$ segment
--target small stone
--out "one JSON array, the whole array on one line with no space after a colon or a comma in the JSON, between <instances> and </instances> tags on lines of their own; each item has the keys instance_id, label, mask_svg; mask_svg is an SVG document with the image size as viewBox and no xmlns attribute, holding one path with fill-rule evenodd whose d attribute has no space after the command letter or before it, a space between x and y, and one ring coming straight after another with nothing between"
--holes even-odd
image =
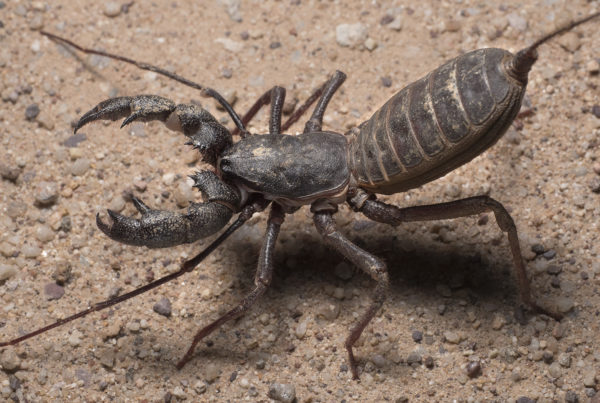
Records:
<instances>
[{"instance_id":1,"label":"small stone","mask_svg":"<svg viewBox=\"0 0 600 403\"><path fill-rule=\"evenodd\" d=\"M36 120L40 126L48 130L53 130L55 126L55 123L51 115L47 113L43 112L41 112L36 118Z\"/></svg>"},{"instance_id":2,"label":"small stone","mask_svg":"<svg viewBox=\"0 0 600 403\"><path fill-rule=\"evenodd\" d=\"M450 19L444 22L444 31L449 32L458 32L461 28L461 23L458 21L454 19Z\"/></svg>"},{"instance_id":3,"label":"small stone","mask_svg":"<svg viewBox=\"0 0 600 403\"><path fill-rule=\"evenodd\" d=\"M56 284L63 285L71 281L72 275L72 267L70 263L64 260L56 261L55 267L56 266L52 274L52 278L58 283Z\"/></svg>"},{"instance_id":4,"label":"small stone","mask_svg":"<svg viewBox=\"0 0 600 403\"><path fill-rule=\"evenodd\" d=\"M423 362L425 366L429 369L430 369L434 368L435 364L435 363L432 356L426 356Z\"/></svg>"},{"instance_id":5,"label":"small stone","mask_svg":"<svg viewBox=\"0 0 600 403\"><path fill-rule=\"evenodd\" d=\"M35 235L37 239L41 242L46 243L50 241L54 238L55 234L52 230L51 228L46 225L37 225L35 231Z\"/></svg>"},{"instance_id":6,"label":"small stone","mask_svg":"<svg viewBox=\"0 0 600 403\"><path fill-rule=\"evenodd\" d=\"M37 12L29 22L29 28L32 30L39 30L44 27L43 26L44 24L42 15L38 13Z\"/></svg>"},{"instance_id":7,"label":"small stone","mask_svg":"<svg viewBox=\"0 0 600 403\"><path fill-rule=\"evenodd\" d=\"M557 297L555 303L558 310L562 313L567 313L571 311L574 307L574 302L571 298L565 297Z\"/></svg>"},{"instance_id":8,"label":"small stone","mask_svg":"<svg viewBox=\"0 0 600 403\"><path fill-rule=\"evenodd\" d=\"M412 364L421 364L422 360L422 355L417 352L411 352L408 356L406 360L407 364L411 365Z\"/></svg>"},{"instance_id":9,"label":"small stone","mask_svg":"<svg viewBox=\"0 0 600 403\"><path fill-rule=\"evenodd\" d=\"M195 200L195 195L192 187L187 181L183 181L178 184L176 189L173 194L174 195L177 206L181 208L186 207L193 201Z\"/></svg>"},{"instance_id":10,"label":"small stone","mask_svg":"<svg viewBox=\"0 0 600 403\"><path fill-rule=\"evenodd\" d=\"M218 0L219 3L225 8L227 13L231 20L238 22L242 22L241 5L241 0Z\"/></svg>"},{"instance_id":11,"label":"small stone","mask_svg":"<svg viewBox=\"0 0 600 403\"><path fill-rule=\"evenodd\" d=\"M210 384L212 384L220 375L220 369L217 365L213 364L208 364L205 368L205 380Z\"/></svg>"},{"instance_id":12,"label":"small stone","mask_svg":"<svg viewBox=\"0 0 600 403\"><path fill-rule=\"evenodd\" d=\"M492 324L492 328L495 330L499 330L503 327L506 322L505 318L503 316L495 314L494 317Z\"/></svg>"},{"instance_id":13,"label":"small stone","mask_svg":"<svg viewBox=\"0 0 600 403\"><path fill-rule=\"evenodd\" d=\"M109 207L109 209L118 213L119 213L125 209L126 203L125 199L120 195L118 195L111 200Z\"/></svg>"},{"instance_id":14,"label":"small stone","mask_svg":"<svg viewBox=\"0 0 600 403\"><path fill-rule=\"evenodd\" d=\"M338 304L329 303L325 303L318 309L317 316L319 316L331 321L335 320L338 316L340 311L340 308Z\"/></svg>"},{"instance_id":15,"label":"small stone","mask_svg":"<svg viewBox=\"0 0 600 403\"><path fill-rule=\"evenodd\" d=\"M545 259L549 260L553 259L556 255L556 251L552 249L550 249L542 254L542 255Z\"/></svg>"},{"instance_id":16,"label":"small stone","mask_svg":"<svg viewBox=\"0 0 600 403\"><path fill-rule=\"evenodd\" d=\"M281 47L281 43L278 41L273 41L275 42L271 42L269 46L270 49L276 49Z\"/></svg>"},{"instance_id":17,"label":"small stone","mask_svg":"<svg viewBox=\"0 0 600 403\"><path fill-rule=\"evenodd\" d=\"M90 167L90 161L86 158L78 158L72 165L70 170L72 175L75 176L81 176L85 174Z\"/></svg>"},{"instance_id":18,"label":"small stone","mask_svg":"<svg viewBox=\"0 0 600 403\"><path fill-rule=\"evenodd\" d=\"M22 247L21 252L25 258L36 258L41 253L41 249L38 247L34 245L28 244L26 244Z\"/></svg>"},{"instance_id":19,"label":"small stone","mask_svg":"<svg viewBox=\"0 0 600 403\"><path fill-rule=\"evenodd\" d=\"M172 394L172 395L181 400L185 400L187 397L182 387L181 386L177 386L173 389Z\"/></svg>"},{"instance_id":20,"label":"small stone","mask_svg":"<svg viewBox=\"0 0 600 403\"><path fill-rule=\"evenodd\" d=\"M535 403L536 401L528 397L519 397L516 401L516 403Z\"/></svg>"},{"instance_id":21,"label":"small stone","mask_svg":"<svg viewBox=\"0 0 600 403\"><path fill-rule=\"evenodd\" d=\"M69 137L62 143L65 147L71 148L76 147L82 142L87 140L87 136L83 133L80 132Z\"/></svg>"},{"instance_id":22,"label":"small stone","mask_svg":"<svg viewBox=\"0 0 600 403\"><path fill-rule=\"evenodd\" d=\"M527 30L528 24L527 20L518 14L514 13L510 13L506 17L510 26L515 29L519 31L523 32Z\"/></svg>"},{"instance_id":23,"label":"small stone","mask_svg":"<svg viewBox=\"0 0 600 403\"><path fill-rule=\"evenodd\" d=\"M104 349L100 354L100 361L101 365L109 369L113 367L115 363L115 352L111 349Z\"/></svg>"},{"instance_id":24,"label":"small stone","mask_svg":"<svg viewBox=\"0 0 600 403\"><path fill-rule=\"evenodd\" d=\"M581 46L581 41L578 35L574 32L567 32L558 38L557 37L557 42L566 50L572 53L579 49Z\"/></svg>"},{"instance_id":25,"label":"small stone","mask_svg":"<svg viewBox=\"0 0 600 403\"><path fill-rule=\"evenodd\" d=\"M479 376L480 374L481 376L481 365L479 361L472 361L467 364L466 370L467 374L470 378L474 378Z\"/></svg>"},{"instance_id":26,"label":"small stone","mask_svg":"<svg viewBox=\"0 0 600 403\"><path fill-rule=\"evenodd\" d=\"M74 330L69 336L67 341L71 347L78 347L81 343L81 338L83 334L77 330Z\"/></svg>"},{"instance_id":27,"label":"small stone","mask_svg":"<svg viewBox=\"0 0 600 403\"><path fill-rule=\"evenodd\" d=\"M301 339L305 337L307 329L307 320L303 320L305 321L300 322L296 328L295 331L295 336L299 339Z\"/></svg>"},{"instance_id":28,"label":"small stone","mask_svg":"<svg viewBox=\"0 0 600 403\"><path fill-rule=\"evenodd\" d=\"M562 374L562 370L560 364L557 362L555 362L551 364L548 369L549 375L554 378L560 378Z\"/></svg>"},{"instance_id":29,"label":"small stone","mask_svg":"<svg viewBox=\"0 0 600 403\"><path fill-rule=\"evenodd\" d=\"M0 162L0 176L4 179L12 182L16 182L18 178L22 171L20 167L16 166L10 166Z\"/></svg>"},{"instance_id":30,"label":"small stone","mask_svg":"<svg viewBox=\"0 0 600 403\"><path fill-rule=\"evenodd\" d=\"M343 280L348 280L352 278L354 273L354 269L351 265L344 261L343 261L334 267L334 274L339 278Z\"/></svg>"},{"instance_id":31,"label":"small stone","mask_svg":"<svg viewBox=\"0 0 600 403\"><path fill-rule=\"evenodd\" d=\"M4 282L18 273L18 268L13 265L4 264L0 264L0 283Z\"/></svg>"},{"instance_id":32,"label":"small stone","mask_svg":"<svg viewBox=\"0 0 600 403\"><path fill-rule=\"evenodd\" d=\"M565 402L568 403L579 403L579 398L576 392L572 391L567 391L565 395Z\"/></svg>"},{"instance_id":33,"label":"small stone","mask_svg":"<svg viewBox=\"0 0 600 403\"><path fill-rule=\"evenodd\" d=\"M206 392L207 388L206 384L204 381L198 380L194 385L193 387L196 393L198 394L202 394Z\"/></svg>"},{"instance_id":34,"label":"small stone","mask_svg":"<svg viewBox=\"0 0 600 403\"><path fill-rule=\"evenodd\" d=\"M551 275L557 275L561 273L562 269L560 266L552 264L547 267L547 273Z\"/></svg>"},{"instance_id":35,"label":"small stone","mask_svg":"<svg viewBox=\"0 0 600 403\"><path fill-rule=\"evenodd\" d=\"M451 331L448 331L444 332L444 337L446 341L447 342L453 344L458 344L460 341L460 337L458 334L458 333Z\"/></svg>"},{"instance_id":36,"label":"small stone","mask_svg":"<svg viewBox=\"0 0 600 403\"><path fill-rule=\"evenodd\" d=\"M376 49L378 45L378 44L375 40L371 38L367 38L364 43L366 49L370 51L372 51Z\"/></svg>"},{"instance_id":37,"label":"small stone","mask_svg":"<svg viewBox=\"0 0 600 403\"><path fill-rule=\"evenodd\" d=\"M57 183L53 182L48 182L44 181L39 183L36 187L35 194L35 202L36 206L41 207L48 207L54 204L57 200L59 195L58 191L58 187Z\"/></svg>"},{"instance_id":38,"label":"small stone","mask_svg":"<svg viewBox=\"0 0 600 403\"><path fill-rule=\"evenodd\" d=\"M0 355L0 365L4 371L12 373L13 372L20 368L21 361L16 353L14 348L4 349Z\"/></svg>"},{"instance_id":39,"label":"small stone","mask_svg":"<svg viewBox=\"0 0 600 403\"><path fill-rule=\"evenodd\" d=\"M39 106L36 104L32 104L28 106L27 107L25 111L25 118L30 121L34 120L38 115L40 112Z\"/></svg>"},{"instance_id":40,"label":"small stone","mask_svg":"<svg viewBox=\"0 0 600 403\"><path fill-rule=\"evenodd\" d=\"M221 37L223 38L218 38L214 40L214 42L222 44L225 50L229 51L233 53L238 53L244 49L244 44L240 42L235 41L229 38L227 38Z\"/></svg>"},{"instance_id":41,"label":"small stone","mask_svg":"<svg viewBox=\"0 0 600 403\"><path fill-rule=\"evenodd\" d=\"M388 76L384 76L380 78L382 79L381 80L382 86L388 88L392 86L392 81L390 77Z\"/></svg>"},{"instance_id":42,"label":"small stone","mask_svg":"<svg viewBox=\"0 0 600 403\"><path fill-rule=\"evenodd\" d=\"M105 2L103 12L105 16L112 18L116 17L120 15L122 9L120 4L116 2Z\"/></svg>"},{"instance_id":43,"label":"small stone","mask_svg":"<svg viewBox=\"0 0 600 403\"><path fill-rule=\"evenodd\" d=\"M144 192L147 188L147 182L142 179L138 178L133 181L133 185L136 190L140 192Z\"/></svg>"},{"instance_id":44,"label":"small stone","mask_svg":"<svg viewBox=\"0 0 600 403\"><path fill-rule=\"evenodd\" d=\"M592 368L588 368L585 372L583 378L583 383L585 387L591 388L595 388L596 384L596 375Z\"/></svg>"},{"instance_id":45,"label":"small stone","mask_svg":"<svg viewBox=\"0 0 600 403\"><path fill-rule=\"evenodd\" d=\"M222 69L221 72L222 77L227 78L225 79L229 79L232 77L233 73L232 69L227 67L226 67Z\"/></svg>"},{"instance_id":46,"label":"small stone","mask_svg":"<svg viewBox=\"0 0 600 403\"><path fill-rule=\"evenodd\" d=\"M416 330L412 332L412 338L416 343L420 343L421 342L423 338L423 333L420 331Z\"/></svg>"},{"instance_id":47,"label":"small stone","mask_svg":"<svg viewBox=\"0 0 600 403\"><path fill-rule=\"evenodd\" d=\"M589 74L594 75L600 73L600 63L598 60L594 59L590 59L586 64L586 70Z\"/></svg>"},{"instance_id":48,"label":"small stone","mask_svg":"<svg viewBox=\"0 0 600 403\"><path fill-rule=\"evenodd\" d=\"M554 354L550 351L544 351L542 357L543 361L547 364L551 364L553 362L554 358Z\"/></svg>"},{"instance_id":49,"label":"small stone","mask_svg":"<svg viewBox=\"0 0 600 403\"><path fill-rule=\"evenodd\" d=\"M47 299L50 300L55 300L59 299L63 296L65 292L63 287L55 283L49 283L45 285L44 290Z\"/></svg>"},{"instance_id":50,"label":"small stone","mask_svg":"<svg viewBox=\"0 0 600 403\"><path fill-rule=\"evenodd\" d=\"M336 27L336 38L337 42L340 46L347 47L355 47L364 43L367 38L368 30L366 26L360 23L356 23L354 24L341 24Z\"/></svg>"},{"instance_id":51,"label":"small stone","mask_svg":"<svg viewBox=\"0 0 600 403\"><path fill-rule=\"evenodd\" d=\"M290 384L284 384L274 383L269 386L268 396L273 399L277 401L287 403L291 403L295 400L296 396L295 386Z\"/></svg>"},{"instance_id":52,"label":"small stone","mask_svg":"<svg viewBox=\"0 0 600 403\"><path fill-rule=\"evenodd\" d=\"M569 354L567 353L560 353L558 357L558 363L562 366L566 368L569 368L571 365L571 358Z\"/></svg>"},{"instance_id":53,"label":"small stone","mask_svg":"<svg viewBox=\"0 0 600 403\"><path fill-rule=\"evenodd\" d=\"M126 327L129 332L132 333L137 333L139 332L141 327L139 321L133 321L128 323L127 323Z\"/></svg>"},{"instance_id":54,"label":"small stone","mask_svg":"<svg viewBox=\"0 0 600 403\"><path fill-rule=\"evenodd\" d=\"M153 306L153 310L159 314L164 316L166 317L170 317L172 313L172 309L171 304L169 299L165 297L163 297Z\"/></svg>"},{"instance_id":55,"label":"small stone","mask_svg":"<svg viewBox=\"0 0 600 403\"><path fill-rule=\"evenodd\" d=\"M393 30L398 31L402 30L403 26L403 20L401 16L400 15L396 15L393 20L388 24L387 25L388 28Z\"/></svg>"}]
</instances>

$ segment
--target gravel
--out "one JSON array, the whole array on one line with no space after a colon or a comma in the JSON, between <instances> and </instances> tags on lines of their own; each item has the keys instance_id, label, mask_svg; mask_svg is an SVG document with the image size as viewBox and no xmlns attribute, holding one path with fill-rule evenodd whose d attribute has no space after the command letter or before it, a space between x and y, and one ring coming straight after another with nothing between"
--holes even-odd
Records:
<instances>
[{"instance_id":1,"label":"gravel","mask_svg":"<svg viewBox=\"0 0 600 403\"><path fill-rule=\"evenodd\" d=\"M280 402L287 403L292 403L296 398L296 391L294 385L288 384L273 383L269 387L268 395L270 398Z\"/></svg>"}]
</instances>

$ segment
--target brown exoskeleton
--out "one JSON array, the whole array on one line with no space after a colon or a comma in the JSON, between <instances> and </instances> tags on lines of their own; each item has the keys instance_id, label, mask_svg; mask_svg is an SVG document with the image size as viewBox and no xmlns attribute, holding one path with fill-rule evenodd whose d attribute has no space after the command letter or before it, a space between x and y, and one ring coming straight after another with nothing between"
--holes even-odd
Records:
<instances>
[{"instance_id":1,"label":"brown exoskeleton","mask_svg":"<svg viewBox=\"0 0 600 403\"><path fill-rule=\"evenodd\" d=\"M190 243L218 232L237 213L237 219L206 250L184 264L181 270L122 296L101 303L56 323L0 345L13 345L65 323L147 291L190 271L256 212L270 207L266 236L260 253L254 288L239 305L198 332L185 356L176 364L180 368L190 360L197 343L227 321L245 313L270 285L273 271L273 250L284 218L304 205L310 205L316 227L326 243L368 274L376 281L371 303L350 332L345 342L353 377L358 378L359 372L353 353L354 344L384 302L388 286L388 272L383 261L354 244L338 231L333 216L340 203L346 202L355 210L376 221L396 226L402 222L447 219L493 211L500 228L507 233L523 302L535 311L560 320L560 315L539 306L532 297L514 222L501 203L485 195L439 204L401 208L378 201L375 194L392 194L415 188L442 176L469 161L491 146L504 134L519 112L530 70L537 58L536 48L555 36L600 15L596 13L547 35L515 55L501 49L480 49L455 58L397 93L367 121L345 135L321 130L326 106L347 76L338 71L283 126L281 121L285 90L277 86L263 95L242 119L217 92L158 68L115 55L82 48L67 40L45 33L50 38L89 53L104 55L160 73L203 91L205 95L216 98L227 110L241 133L241 139L234 144L233 134L205 110L195 105L178 105L168 99L152 95L113 98L102 102L81 117L74 130L94 121L124 119L122 126L134 121L163 121L169 129L182 132L216 170L199 172L191 177L204 196L204 203L193 203L185 213L153 210L137 198L132 199L142 218L125 217L109 210L110 222L97 217L97 225L108 237L125 244L158 248ZM269 135L250 135L244 127L261 107L271 104ZM301 135L295 136L281 134L318 98L317 104Z\"/></svg>"}]
</instances>

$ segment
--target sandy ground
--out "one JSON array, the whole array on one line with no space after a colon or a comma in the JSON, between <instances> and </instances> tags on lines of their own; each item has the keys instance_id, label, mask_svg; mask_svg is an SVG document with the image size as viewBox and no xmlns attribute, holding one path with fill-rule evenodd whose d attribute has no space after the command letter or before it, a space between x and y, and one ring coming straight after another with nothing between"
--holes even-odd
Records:
<instances>
[{"instance_id":1,"label":"sandy ground","mask_svg":"<svg viewBox=\"0 0 600 403\"><path fill-rule=\"evenodd\" d=\"M174 367L197 330L237 303L250 290L265 223L264 213L255 217L192 274L106 311L92 315L0 352L0 399L19 401L269 401L269 389L294 390L297 402L362 401L588 401L600 385L599 291L600 275L598 226L600 178L599 21L594 21L543 47L528 86L529 114L491 150L447 176L421 188L381 199L403 206L431 203L486 193L505 204L517 223L535 295L567 313L560 324L546 317L517 311L518 295L507 242L491 215L392 227L372 223L342 205L336 219L347 236L387 261L391 278L390 296L357 345L362 380L352 381L343 344L349 328L366 306L374 283L322 246L306 207L286 219L276 251L276 272L272 287L247 316L218 330L199 348L193 361L180 371ZM0 127L2 178L0 185L0 336L6 340L79 311L92 303L132 289L171 272L210 241L163 250L128 247L112 242L96 228L94 216L108 207L132 216L134 208L124 200L133 193L155 208L175 210L193 194L186 176L202 165L183 138L156 122L120 130L118 124L94 124L80 131L86 136L72 137L72 122L100 101L115 95L158 94L180 102L199 101L220 119L226 115L192 89L115 61L68 52L38 34L41 28L88 46L151 62L238 98L234 108L243 113L259 95L274 85L288 87L288 97L303 100L337 68L349 77L330 105L324 127L341 132L365 120L395 92L455 56L472 49L493 46L515 51L567 19L600 10L599 1L505 1L495 4L476 1L243 1L238 11L216 1L156 1L128 4L64 1L0 1ZM339 45L336 26L361 23L366 31L353 47ZM171 317L160 316L152 307L164 297L171 303ZM266 132L268 117L265 111L250 125L253 132Z\"/></svg>"}]
</instances>

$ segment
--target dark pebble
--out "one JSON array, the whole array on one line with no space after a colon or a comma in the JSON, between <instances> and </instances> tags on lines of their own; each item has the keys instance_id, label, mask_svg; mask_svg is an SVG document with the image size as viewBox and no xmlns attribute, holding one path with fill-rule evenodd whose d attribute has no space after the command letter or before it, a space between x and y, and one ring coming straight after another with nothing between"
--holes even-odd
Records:
<instances>
[{"instance_id":1,"label":"dark pebble","mask_svg":"<svg viewBox=\"0 0 600 403\"><path fill-rule=\"evenodd\" d=\"M59 299L63 296L65 292L63 287L55 283L49 283L45 285L44 289L46 296L47 300L55 300Z\"/></svg>"},{"instance_id":2,"label":"dark pebble","mask_svg":"<svg viewBox=\"0 0 600 403\"><path fill-rule=\"evenodd\" d=\"M2 178L12 182L16 182L18 178L21 173L21 169L19 167L15 166L9 166L2 163L0 163L0 175Z\"/></svg>"},{"instance_id":3,"label":"dark pebble","mask_svg":"<svg viewBox=\"0 0 600 403\"><path fill-rule=\"evenodd\" d=\"M391 78L387 76L383 76L382 78L381 76L381 82L383 86L384 87L388 88L392 86L392 82Z\"/></svg>"},{"instance_id":4,"label":"dark pebble","mask_svg":"<svg viewBox=\"0 0 600 403\"><path fill-rule=\"evenodd\" d=\"M4 24L3 21L0 21L0 29L4 28Z\"/></svg>"},{"instance_id":5,"label":"dark pebble","mask_svg":"<svg viewBox=\"0 0 600 403\"><path fill-rule=\"evenodd\" d=\"M549 260L553 259L556 255L556 251L552 249L549 250L545 252L544 252L542 256L546 259Z\"/></svg>"},{"instance_id":6,"label":"dark pebble","mask_svg":"<svg viewBox=\"0 0 600 403\"><path fill-rule=\"evenodd\" d=\"M231 382L234 382L237 377L237 371L233 371L235 372L232 372L229 378L230 383Z\"/></svg>"},{"instance_id":7,"label":"dark pebble","mask_svg":"<svg viewBox=\"0 0 600 403\"><path fill-rule=\"evenodd\" d=\"M590 189L595 193L600 193L600 178L596 178L598 177L594 178L590 181Z\"/></svg>"},{"instance_id":8,"label":"dark pebble","mask_svg":"<svg viewBox=\"0 0 600 403\"><path fill-rule=\"evenodd\" d=\"M591 111L594 116L598 118L600 118L600 105L596 104L594 106L593 104Z\"/></svg>"},{"instance_id":9,"label":"dark pebble","mask_svg":"<svg viewBox=\"0 0 600 403\"><path fill-rule=\"evenodd\" d=\"M170 317L172 312L172 309L171 304L169 299L165 297L164 297L156 303L153 307L153 310L159 314L164 316L166 317Z\"/></svg>"},{"instance_id":10,"label":"dark pebble","mask_svg":"<svg viewBox=\"0 0 600 403\"><path fill-rule=\"evenodd\" d=\"M277 41L270 43L269 47L271 48L269 49L276 49L280 47L281 47L281 43Z\"/></svg>"},{"instance_id":11,"label":"dark pebble","mask_svg":"<svg viewBox=\"0 0 600 403\"><path fill-rule=\"evenodd\" d=\"M426 367L430 369L434 368L434 361L432 357L430 356L426 356L428 357L425 357L424 361L423 361Z\"/></svg>"},{"instance_id":12,"label":"dark pebble","mask_svg":"<svg viewBox=\"0 0 600 403\"><path fill-rule=\"evenodd\" d=\"M535 253L537 254L541 254L545 252L546 250L543 245L538 243L531 246L531 250Z\"/></svg>"},{"instance_id":13,"label":"dark pebble","mask_svg":"<svg viewBox=\"0 0 600 403\"><path fill-rule=\"evenodd\" d=\"M65 232L70 232L72 228L72 222L70 216L63 216L61 220L60 230L64 231Z\"/></svg>"},{"instance_id":14,"label":"dark pebble","mask_svg":"<svg viewBox=\"0 0 600 403\"><path fill-rule=\"evenodd\" d=\"M380 21L380 25L384 26L390 23L394 20L394 17L391 15L387 14L383 16Z\"/></svg>"},{"instance_id":15,"label":"dark pebble","mask_svg":"<svg viewBox=\"0 0 600 403\"><path fill-rule=\"evenodd\" d=\"M479 377L477 376L481 375L481 365L479 361L471 361L473 362L469 362L466 368L467 375L471 378Z\"/></svg>"},{"instance_id":16,"label":"dark pebble","mask_svg":"<svg viewBox=\"0 0 600 403\"><path fill-rule=\"evenodd\" d=\"M259 359L256 363L255 366L257 369L261 369L261 370L265 368L266 363L263 359Z\"/></svg>"},{"instance_id":17,"label":"dark pebble","mask_svg":"<svg viewBox=\"0 0 600 403\"><path fill-rule=\"evenodd\" d=\"M9 374L9 384L10 388L14 391L17 391L21 386L21 382L16 376L11 374L10 376Z\"/></svg>"},{"instance_id":18,"label":"dark pebble","mask_svg":"<svg viewBox=\"0 0 600 403\"><path fill-rule=\"evenodd\" d=\"M579 402L579 398L577 394L573 391L567 391L565 395L565 402L570 403L577 403Z\"/></svg>"},{"instance_id":19,"label":"dark pebble","mask_svg":"<svg viewBox=\"0 0 600 403\"><path fill-rule=\"evenodd\" d=\"M349 369L347 364L341 364L340 367L340 372L347 372L348 370Z\"/></svg>"},{"instance_id":20,"label":"dark pebble","mask_svg":"<svg viewBox=\"0 0 600 403\"><path fill-rule=\"evenodd\" d=\"M535 403L535 400L532 399L528 397L520 397L515 401L518 403Z\"/></svg>"},{"instance_id":21,"label":"dark pebble","mask_svg":"<svg viewBox=\"0 0 600 403\"><path fill-rule=\"evenodd\" d=\"M422 358L420 354L416 352L413 352L409 354L406 361L408 365L417 364L421 364L422 362Z\"/></svg>"},{"instance_id":22,"label":"dark pebble","mask_svg":"<svg viewBox=\"0 0 600 403\"><path fill-rule=\"evenodd\" d=\"M421 342L423 338L423 333L420 331L416 330L412 332L412 338L415 342L419 343Z\"/></svg>"},{"instance_id":23,"label":"dark pebble","mask_svg":"<svg viewBox=\"0 0 600 403\"><path fill-rule=\"evenodd\" d=\"M556 276L551 279L551 286L555 288L560 288L560 281L559 277Z\"/></svg>"},{"instance_id":24,"label":"dark pebble","mask_svg":"<svg viewBox=\"0 0 600 403\"><path fill-rule=\"evenodd\" d=\"M231 78L233 73L232 69L226 67L222 69L221 73L223 77L227 79Z\"/></svg>"},{"instance_id":25,"label":"dark pebble","mask_svg":"<svg viewBox=\"0 0 600 403\"><path fill-rule=\"evenodd\" d=\"M560 272L561 274L562 269L560 266L556 265L549 265L547 269L547 273L553 275L558 275Z\"/></svg>"},{"instance_id":26,"label":"dark pebble","mask_svg":"<svg viewBox=\"0 0 600 403\"><path fill-rule=\"evenodd\" d=\"M70 148L77 147L79 144L87 139L86 135L83 133L78 133L73 135L66 139L63 143L64 146Z\"/></svg>"},{"instance_id":27,"label":"dark pebble","mask_svg":"<svg viewBox=\"0 0 600 403\"><path fill-rule=\"evenodd\" d=\"M0 1L0 9L3 9L5 7L6 3L4 1Z\"/></svg>"},{"instance_id":28,"label":"dark pebble","mask_svg":"<svg viewBox=\"0 0 600 403\"><path fill-rule=\"evenodd\" d=\"M248 40L249 38L249 33L246 31L244 31L240 33L240 38L243 40Z\"/></svg>"},{"instance_id":29,"label":"dark pebble","mask_svg":"<svg viewBox=\"0 0 600 403\"><path fill-rule=\"evenodd\" d=\"M553 361L554 357L552 352L550 351L545 351L542 356L543 360L546 364L551 364Z\"/></svg>"},{"instance_id":30,"label":"dark pebble","mask_svg":"<svg viewBox=\"0 0 600 403\"><path fill-rule=\"evenodd\" d=\"M583 271L580 274L581 279L584 280L584 281L589 279L589 276L587 272Z\"/></svg>"},{"instance_id":31,"label":"dark pebble","mask_svg":"<svg viewBox=\"0 0 600 403\"><path fill-rule=\"evenodd\" d=\"M32 120L36 118L40 112L39 106L36 104L32 104L27 107L25 111L25 115L26 119L31 121Z\"/></svg>"}]
</instances>

